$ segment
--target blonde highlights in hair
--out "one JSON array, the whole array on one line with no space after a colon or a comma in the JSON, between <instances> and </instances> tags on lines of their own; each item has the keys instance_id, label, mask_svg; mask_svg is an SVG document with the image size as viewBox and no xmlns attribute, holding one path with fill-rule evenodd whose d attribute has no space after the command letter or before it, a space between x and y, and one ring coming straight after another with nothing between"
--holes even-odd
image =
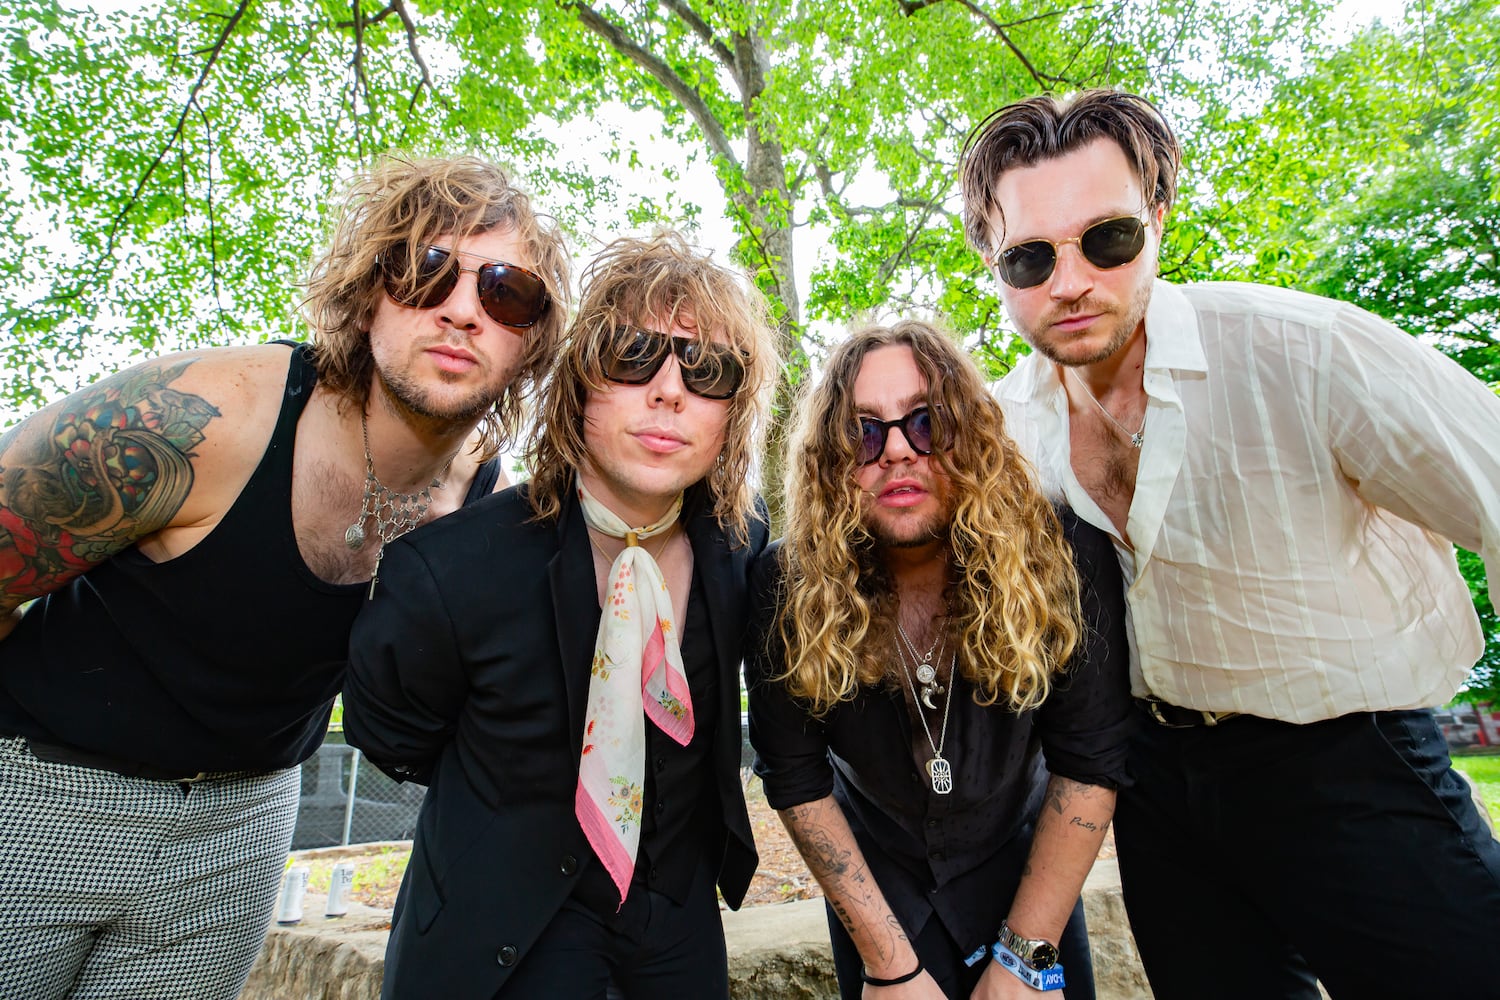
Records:
<instances>
[{"instance_id":1,"label":"blonde highlights in hair","mask_svg":"<svg viewBox=\"0 0 1500 1000\"><path fill-rule=\"evenodd\" d=\"M482 421L482 456L488 459L513 440L522 419L524 400L535 388L559 348L570 300L568 256L559 227L551 220L537 214L528 198L498 165L471 156L420 159L386 156L350 184L326 250L312 267L302 308L312 332L314 361L321 383L351 404L364 406L375 371L368 331L384 291L380 259L395 252L414 256L418 247L443 239L455 242L500 228L511 231L524 249L525 259L511 262L538 273L545 283L552 303L537 323L521 332L525 346L516 376Z\"/></svg>"},{"instance_id":2,"label":"blonde highlights in hair","mask_svg":"<svg viewBox=\"0 0 1500 1000\"><path fill-rule=\"evenodd\" d=\"M719 525L738 543L748 539L748 519L754 515L754 492L748 481L767 421L770 393L779 360L766 301L749 282L690 247L678 233L666 232L645 239L627 238L611 242L585 269L579 308L543 393L525 459L531 471L529 497L538 518L557 517L577 470L585 463L584 413L590 393L613 391L605 375L602 355L618 326L648 327L666 333L675 325L740 352L745 371L744 383L729 401L724 447L705 480Z\"/></svg>"},{"instance_id":3,"label":"blonde highlights in hair","mask_svg":"<svg viewBox=\"0 0 1500 1000\"><path fill-rule=\"evenodd\" d=\"M1057 516L1004 427L1003 415L971 360L937 329L920 321L903 321L893 326L863 329L836 347L818 384L802 399L793 431L786 481L787 514L783 614L778 626L786 648L785 684L818 717L855 696L861 686L888 683L894 677L897 603L877 543L866 526L856 479L860 437L854 385L866 356L879 347L908 346L927 387L926 398L934 419L933 461L949 481L953 508L947 537L952 576L947 590L949 643L979 705L1003 702L1016 712L1039 706L1080 640L1082 627L1077 574Z\"/></svg>"}]
</instances>

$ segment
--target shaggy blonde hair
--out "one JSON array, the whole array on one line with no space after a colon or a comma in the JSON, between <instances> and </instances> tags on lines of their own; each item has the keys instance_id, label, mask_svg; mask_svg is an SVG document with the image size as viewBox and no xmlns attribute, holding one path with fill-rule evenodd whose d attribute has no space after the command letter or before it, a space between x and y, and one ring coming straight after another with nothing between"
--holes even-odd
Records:
<instances>
[{"instance_id":1,"label":"shaggy blonde hair","mask_svg":"<svg viewBox=\"0 0 1500 1000\"><path fill-rule=\"evenodd\" d=\"M418 248L440 238L456 241L504 227L514 232L524 250L524 259L512 262L538 273L546 285L551 304L536 324L523 330L524 349L517 375L482 421L481 458L488 459L513 441L522 419L524 400L535 388L558 350L570 301L568 254L556 223L536 213L527 195L515 186L501 166L473 157L414 159L388 155L351 184L339 213L327 251L313 264L302 306L313 337L313 360L320 382L354 406L366 404L374 371L368 330L381 298L386 294L380 260L391 253L405 253L414 260Z\"/></svg>"},{"instance_id":2,"label":"shaggy blonde hair","mask_svg":"<svg viewBox=\"0 0 1500 1000\"><path fill-rule=\"evenodd\" d=\"M668 231L646 239L624 238L610 243L584 271L580 305L540 402L538 417L524 456L531 471L529 498L538 519L556 518L587 454L584 439L584 411L590 393L609 390L601 355L620 326L654 327L663 332L676 325L740 352L746 380L729 402L724 446L705 480L718 522L737 544L748 540L748 520L755 514L755 494L747 481L767 420L770 392L779 361L766 301L750 283L689 246L680 235Z\"/></svg>"},{"instance_id":3,"label":"shaggy blonde hair","mask_svg":"<svg viewBox=\"0 0 1500 1000\"><path fill-rule=\"evenodd\" d=\"M788 507L780 633L785 643L787 668L781 678L816 717L851 699L861 686L894 683L897 601L877 543L865 524L856 478L860 435L853 386L867 354L883 346L908 346L927 385L926 400L935 421L932 460L950 480L953 507L947 540L952 577L947 589L948 639L963 676L973 684L975 702L987 706L1002 700L1015 712L1037 707L1049 693L1052 677L1064 667L1081 637L1079 583L1059 519L1005 429L1001 408L986 390L975 364L929 323L905 321L892 326L862 329L835 349L817 386L803 398L793 432L786 485Z\"/></svg>"}]
</instances>

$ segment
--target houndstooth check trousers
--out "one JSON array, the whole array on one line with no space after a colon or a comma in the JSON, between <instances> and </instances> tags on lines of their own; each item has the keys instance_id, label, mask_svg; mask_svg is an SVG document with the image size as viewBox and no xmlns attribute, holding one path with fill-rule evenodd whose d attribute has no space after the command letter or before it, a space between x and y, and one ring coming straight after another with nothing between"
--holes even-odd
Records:
<instances>
[{"instance_id":1,"label":"houndstooth check trousers","mask_svg":"<svg viewBox=\"0 0 1500 1000\"><path fill-rule=\"evenodd\" d=\"M20 738L0 739L0 1000L232 1000L238 995L265 937L290 842L300 788L300 767L260 775L211 778L190 785L126 777L110 772L37 760Z\"/></svg>"}]
</instances>

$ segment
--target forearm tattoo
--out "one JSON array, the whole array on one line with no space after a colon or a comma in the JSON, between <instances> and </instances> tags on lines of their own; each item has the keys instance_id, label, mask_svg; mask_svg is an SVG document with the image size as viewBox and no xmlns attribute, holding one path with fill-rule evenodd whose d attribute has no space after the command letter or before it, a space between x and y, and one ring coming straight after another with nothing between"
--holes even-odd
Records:
<instances>
[{"instance_id":1,"label":"forearm tattoo","mask_svg":"<svg viewBox=\"0 0 1500 1000\"><path fill-rule=\"evenodd\" d=\"M823 808L814 803L781 810L780 814L785 827L816 880L824 889L825 899L857 944L862 939L876 950L875 958L886 958L896 953L896 945L908 939L898 919L887 911L876 921L872 921L860 904L877 904L878 888L859 857L840 843L821 815Z\"/></svg>"},{"instance_id":2,"label":"forearm tattoo","mask_svg":"<svg viewBox=\"0 0 1500 1000\"><path fill-rule=\"evenodd\" d=\"M151 364L106 379L73 395L47 422L27 421L0 436L0 608L49 592L170 521L183 504L193 484L192 450L204 440L203 428L220 412L200 397L169 388L193 360Z\"/></svg>"}]
</instances>

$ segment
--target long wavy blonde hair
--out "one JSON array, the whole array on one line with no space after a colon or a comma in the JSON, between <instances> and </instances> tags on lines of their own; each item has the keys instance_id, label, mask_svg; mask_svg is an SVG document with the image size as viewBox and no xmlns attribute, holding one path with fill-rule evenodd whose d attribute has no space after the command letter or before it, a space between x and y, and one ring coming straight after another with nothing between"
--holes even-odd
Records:
<instances>
[{"instance_id":1,"label":"long wavy blonde hair","mask_svg":"<svg viewBox=\"0 0 1500 1000\"><path fill-rule=\"evenodd\" d=\"M853 387L866 355L883 346L909 347L926 384L935 424L932 458L950 481L953 508L948 533L951 578L947 591L949 643L979 705L1003 701L1016 712L1036 707L1048 695L1053 677L1064 667L1081 637L1079 586L1071 554L1056 513L1038 486L1033 472L1005 431L1003 415L972 361L949 339L927 322L904 321L893 326L864 328L836 347L818 384L802 399L794 429L786 481L787 525L782 553L785 566L783 613L779 625L787 656L783 682L818 717L855 696L861 686L894 683L897 600L877 544L864 522L856 477L860 436Z\"/></svg>"},{"instance_id":2,"label":"long wavy blonde hair","mask_svg":"<svg viewBox=\"0 0 1500 1000\"><path fill-rule=\"evenodd\" d=\"M391 155L382 157L369 172L354 179L338 212L329 247L312 267L301 307L313 334L313 360L321 383L352 405L364 405L375 373L368 329L385 290L379 259L398 250L414 256L417 247L442 237L458 240L506 226L516 234L528 259L515 262L541 275L552 303L535 325L523 331L524 349L517 375L481 423L481 458L488 459L513 441L522 420L525 399L534 391L557 352L566 323L570 296L568 255L558 224L537 212L501 166L472 156L414 159Z\"/></svg>"},{"instance_id":3,"label":"long wavy blonde hair","mask_svg":"<svg viewBox=\"0 0 1500 1000\"><path fill-rule=\"evenodd\" d=\"M748 539L748 521L755 513L755 493L747 480L766 425L773 376L779 371L778 353L765 299L748 281L691 247L678 233L662 232L648 238L623 238L610 243L584 270L580 306L541 398L538 416L524 455L531 472L529 498L538 519L556 518L587 453L584 438L584 413L590 392L606 391L602 354L617 327L657 325L663 330L678 325L740 351L745 370L744 384L729 401L724 446L705 480L717 520L731 538L741 544Z\"/></svg>"}]
</instances>

